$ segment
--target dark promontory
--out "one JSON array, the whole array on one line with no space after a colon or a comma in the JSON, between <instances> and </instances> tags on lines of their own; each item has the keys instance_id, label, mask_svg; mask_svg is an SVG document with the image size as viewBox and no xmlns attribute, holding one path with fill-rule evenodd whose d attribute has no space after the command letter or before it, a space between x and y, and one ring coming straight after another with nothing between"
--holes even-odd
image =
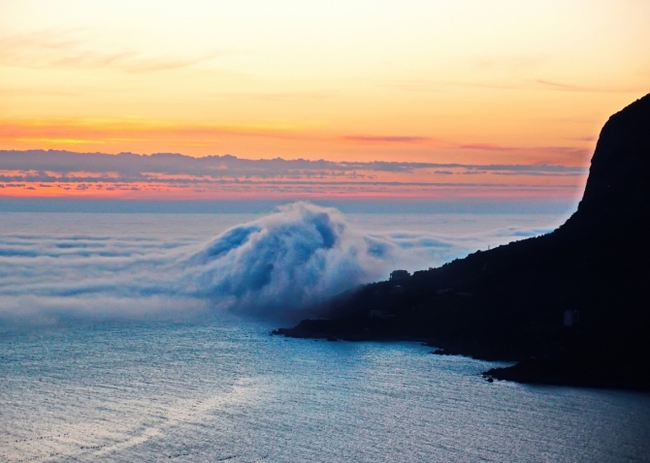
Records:
<instances>
[{"instance_id":1,"label":"dark promontory","mask_svg":"<svg viewBox=\"0 0 650 463\"><path fill-rule=\"evenodd\" d=\"M304 320L293 328L275 330L285 336L363 340L419 339L441 348L440 353L462 354L484 359L518 360L517 366L487 371L490 377L526 382L650 390L650 94L610 117L602 129L592 161L584 194L577 211L560 228L549 234L512 243L487 251L480 251L437 268L408 275L396 274L392 280L365 285L357 291L339 296L321 308L328 319Z\"/></svg>"}]
</instances>

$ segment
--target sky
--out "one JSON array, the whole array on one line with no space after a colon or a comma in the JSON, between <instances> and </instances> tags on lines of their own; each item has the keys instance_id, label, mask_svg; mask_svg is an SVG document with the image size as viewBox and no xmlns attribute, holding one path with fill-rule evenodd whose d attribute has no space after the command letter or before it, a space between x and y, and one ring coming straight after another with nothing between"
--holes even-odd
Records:
<instances>
[{"instance_id":1,"label":"sky","mask_svg":"<svg viewBox=\"0 0 650 463\"><path fill-rule=\"evenodd\" d=\"M502 0L263 1L169 0L0 0L0 197L96 197L158 199L282 197L301 199L315 197L579 197L600 128L610 115L650 91L650 3L646 0L581 0L533 2ZM115 154L125 152L140 154L137 172L121 167L128 155L95 164L68 157L65 152ZM147 169L160 163L153 153L181 153L166 168ZM205 172L196 170L191 158L210 156L213 164ZM35 159L38 150L50 150L48 166ZM277 158L287 161L303 159L304 165L283 165Z\"/></svg>"}]
</instances>

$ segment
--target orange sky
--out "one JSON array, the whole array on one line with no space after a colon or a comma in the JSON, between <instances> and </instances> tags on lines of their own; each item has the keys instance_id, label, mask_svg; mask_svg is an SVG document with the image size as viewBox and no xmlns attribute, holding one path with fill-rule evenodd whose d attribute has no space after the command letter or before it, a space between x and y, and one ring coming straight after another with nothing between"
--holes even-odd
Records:
<instances>
[{"instance_id":1,"label":"orange sky","mask_svg":"<svg viewBox=\"0 0 650 463\"><path fill-rule=\"evenodd\" d=\"M178 152L193 156L230 154L245 159L324 159L334 161L387 161L473 164L547 164L587 167L598 132L609 115L650 91L650 3L645 0L550 0L546 2L443 0L308 1L150 1L9 0L0 2L0 150L58 149L80 152ZM540 178L521 177L508 194L528 195L522 185L534 185ZM72 195L72 189L31 186L44 195ZM0 196L24 195L28 192L4 185ZM431 173L423 182L440 183ZM300 190L306 197L318 188ZM227 189L210 195L235 194ZM263 188L252 194L271 194ZM112 195L103 188L97 195ZM577 185L585 176L571 180Z\"/></svg>"}]
</instances>

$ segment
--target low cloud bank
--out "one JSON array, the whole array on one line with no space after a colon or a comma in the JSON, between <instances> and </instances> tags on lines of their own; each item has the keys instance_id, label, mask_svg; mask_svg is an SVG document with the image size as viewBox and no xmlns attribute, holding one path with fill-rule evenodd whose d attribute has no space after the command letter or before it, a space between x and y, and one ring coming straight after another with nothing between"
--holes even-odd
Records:
<instances>
[{"instance_id":1,"label":"low cloud bank","mask_svg":"<svg viewBox=\"0 0 650 463\"><path fill-rule=\"evenodd\" d=\"M160 153L149 155L122 153L115 155L50 150L0 151L0 187L8 198L63 198L151 200L217 200L224 197L243 200L260 198L290 201L299 198L450 198L460 200L469 198L570 199L579 197L587 174L587 167L546 164L470 164L448 163L324 161L271 159L247 160L228 155L197 158L178 154Z\"/></svg>"},{"instance_id":2,"label":"low cloud bank","mask_svg":"<svg viewBox=\"0 0 650 463\"><path fill-rule=\"evenodd\" d=\"M208 177L219 179L237 177L249 178L320 177L324 176L345 177L350 173L375 172L411 173L416 171L442 169L459 169L463 172L530 175L583 176L588 173L588 167L545 164L472 164L450 163L395 162L375 161L371 162L311 160L260 159L256 160L241 159L231 155L214 155L198 158L175 153L156 153L149 155L122 153L115 155L100 153L80 153L56 150L36 150L18 151L0 150L0 160L2 164L0 171L0 182L87 182L107 181L106 174L116 174L114 181L127 182L160 181L156 174ZM562 151L563 147L551 147L555 151Z\"/></svg>"},{"instance_id":3,"label":"low cloud bank","mask_svg":"<svg viewBox=\"0 0 650 463\"><path fill-rule=\"evenodd\" d=\"M397 268L417 269L432 266L495 242L505 242L548 230L501 229L479 236L443 237L425 233L403 232L363 232L349 224L338 210L300 202L281 207L274 213L228 229L210 242L202 244L186 237L161 239L140 234L133 236L59 236L20 234L0 236L0 325L13 322L47 324L70 320L150 319L199 317L205 314L224 312L257 317L295 319L312 315L309 309L325 299L363 283L386 278L391 270Z\"/></svg>"},{"instance_id":4,"label":"low cloud bank","mask_svg":"<svg viewBox=\"0 0 650 463\"><path fill-rule=\"evenodd\" d=\"M305 203L295 203L280 208L278 212L256 221L230 229L190 258L184 266L185 291L194 296L209 300L217 306L224 306L239 313L284 316L295 314L342 291L383 276L395 261L398 247L388 242L362 235L353 231L338 211Z\"/></svg>"}]
</instances>

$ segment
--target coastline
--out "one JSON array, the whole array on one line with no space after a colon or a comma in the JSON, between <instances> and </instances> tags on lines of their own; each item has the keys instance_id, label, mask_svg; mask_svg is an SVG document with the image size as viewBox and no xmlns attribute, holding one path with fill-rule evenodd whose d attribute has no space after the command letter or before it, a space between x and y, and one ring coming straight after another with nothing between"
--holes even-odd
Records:
<instances>
[{"instance_id":1,"label":"coastline","mask_svg":"<svg viewBox=\"0 0 650 463\"><path fill-rule=\"evenodd\" d=\"M541 384L556 384L650 391L650 348L646 340L650 327L647 286L650 276L650 187L650 93L611 116L601 131L593 157L585 190L577 210L561 227L547 234L514 242L486 251L478 251L439 267L410 274L404 270L394 270L390 280L366 285L351 293L342 294L313 309L324 318L302 321L293 328L277 329L275 333L294 337L360 340L399 339L426 339L443 354L464 355L483 360L518 361L517 365L485 371L486 378Z\"/></svg>"}]
</instances>

